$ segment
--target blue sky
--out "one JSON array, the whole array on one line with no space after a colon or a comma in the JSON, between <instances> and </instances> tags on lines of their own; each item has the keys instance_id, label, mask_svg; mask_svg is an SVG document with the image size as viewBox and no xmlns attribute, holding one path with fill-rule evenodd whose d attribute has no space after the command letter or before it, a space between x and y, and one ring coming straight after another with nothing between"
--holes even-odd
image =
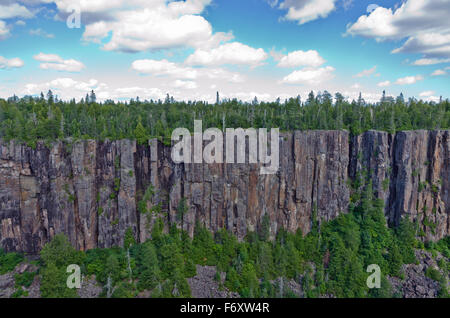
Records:
<instances>
[{"instance_id":1,"label":"blue sky","mask_svg":"<svg viewBox=\"0 0 450 318\"><path fill-rule=\"evenodd\" d=\"M304 99L310 90L319 91L340 92L350 99L357 98L360 91L367 101L378 101L383 90L396 97L401 91L405 96L431 100L450 97L450 0L361 1L341 0L200 0L175 1L155 0L91 0L24 0L18 1L0 0L0 97L32 95L51 89L63 99L82 97L93 88L100 100L133 98L150 99L162 98L168 93L177 99L214 101L216 91L227 98L274 100L300 94ZM73 23L80 17L80 28L69 28L67 22Z\"/></svg>"}]
</instances>

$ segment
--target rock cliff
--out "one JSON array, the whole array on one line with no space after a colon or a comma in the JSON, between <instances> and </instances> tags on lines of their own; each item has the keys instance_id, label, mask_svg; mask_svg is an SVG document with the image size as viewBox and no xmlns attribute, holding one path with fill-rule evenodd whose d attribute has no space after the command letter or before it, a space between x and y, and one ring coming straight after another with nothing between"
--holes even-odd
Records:
<instances>
[{"instance_id":1,"label":"rock cliff","mask_svg":"<svg viewBox=\"0 0 450 318\"><path fill-rule=\"evenodd\" d=\"M192 235L197 221L212 231L225 228L242 238L250 231L259 229L265 214L269 218L271 236L282 227L294 232L299 228L306 234L311 228L313 214L321 221L328 221L347 211L350 195L350 182L361 176L370 175L377 196L386 202L386 217L390 224L397 224L403 216L417 222L424 240L437 240L450 234L450 211L450 146L449 131L411 131L389 134L385 132L369 131L353 138L346 131L296 131L280 135L280 168L275 175L260 175L258 164L175 164L171 159L171 148L155 140L150 140L148 145L137 145L135 141L59 141L49 145L39 142L35 149L13 142L0 142L0 246L9 251L21 251L35 255L56 233L65 233L74 246L81 250L122 245L125 232L131 228L138 242L150 237L151 229L158 215L162 216L167 230L169 224L175 223ZM180 213L178 206L184 197L188 208L185 213ZM140 213L140 205L154 213ZM146 196L150 185L155 195Z\"/></svg>"}]
</instances>

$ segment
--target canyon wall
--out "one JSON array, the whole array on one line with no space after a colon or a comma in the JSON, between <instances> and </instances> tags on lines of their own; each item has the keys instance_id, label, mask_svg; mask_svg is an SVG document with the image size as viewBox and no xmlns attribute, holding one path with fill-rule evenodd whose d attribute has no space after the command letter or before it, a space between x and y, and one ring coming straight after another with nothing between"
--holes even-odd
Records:
<instances>
[{"instance_id":1,"label":"canyon wall","mask_svg":"<svg viewBox=\"0 0 450 318\"><path fill-rule=\"evenodd\" d=\"M0 247L10 251L21 251L35 255L55 234L65 233L73 245L82 250L122 245L125 232L131 229L139 242L150 237L152 227L157 218L162 218L167 231L169 225L175 223L192 235L197 222L214 231L224 227L242 239L248 231L258 230L266 214L269 219L271 237L281 228L306 233L311 229L313 214L321 221L327 221L347 212L351 193L350 184L358 178L367 176L371 178L376 196L386 201L385 212L389 224L396 225L404 216L418 223L420 234L424 240L437 240L449 235L450 223L450 165L450 131L415 131L399 132L393 135L385 132L370 131L353 138L345 131L296 131L280 134L280 169L274 175L260 175L260 164L175 164L171 159L171 148L155 140L150 140L148 145L137 145L135 141L59 141L46 146L42 141L33 149L15 142L0 142ZM183 197L186 201L187 211L178 208ZM153 190L153 196L145 195Z\"/></svg>"}]
</instances>

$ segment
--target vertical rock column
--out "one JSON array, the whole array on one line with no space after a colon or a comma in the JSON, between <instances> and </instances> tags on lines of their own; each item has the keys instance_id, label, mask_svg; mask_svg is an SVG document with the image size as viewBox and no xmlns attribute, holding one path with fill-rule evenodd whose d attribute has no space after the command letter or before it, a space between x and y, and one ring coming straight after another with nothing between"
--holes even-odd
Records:
<instances>
[{"instance_id":1,"label":"vertical rock column","mask_svg":"<svg viewBox=\"0 0 450 318\"><path fill-rule=\"evenodd\" d=\"M389 212L388 216L391 223L397 225L402 217L408 217L412 221L418 223L418 235L427 240L437 240L449 234L449 222L450 204L448 192L449 166L449 131L425 131L410 131L397 133L394 141L393 164L393 174L389 204Z\"/></svg>"}]
</instances>

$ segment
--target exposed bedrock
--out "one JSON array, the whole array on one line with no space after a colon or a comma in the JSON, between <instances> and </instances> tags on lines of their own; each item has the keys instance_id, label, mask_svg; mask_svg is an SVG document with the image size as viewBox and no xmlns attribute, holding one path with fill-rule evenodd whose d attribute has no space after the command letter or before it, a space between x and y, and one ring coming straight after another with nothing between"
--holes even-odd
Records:
<instances>
[{"instance_id":1,"label":"exposed bedrock","mask_svg":"<svg viewBox=\"0 0 450 318\"><path fill-rule=\"evenodd\" d=\"M131 140L103 141L54 142L49 147L40 142L35 149L13 142L0 142L0 246L9 251L22 251L35 255L55 234L65 233L74 246L81 250L122 245L125 232L130 228L139 242L150 238L152 226L158 217L163 217L166 231L170 223L175 223L192 235L196 224L200 223L212 231L225 228L242 239L247 232L259 229L265 215L269 218L271 236L281 227L295 232L299 227L305 234L310 230L314 213L322 221L327 221L347 212L350 194L349 182L364 175L371 178L376 195L386 202L385 211L388 223L396 225L403 216L418 222L423 240L437 240L449 235L450 220L449 183L450 176L449 131L415 131L399 132L394 135L385 132L371 131L352 138L347 131L297 131L279 135L280 165L278 172L272 175L260 174L260 164L175 164L171 159L171 148L155 140L150 140L148 145L138 145ZM178 207L185 197L187 210L181 213ZM146 195L150 186L155 194L148 201ZM141 213L142 207L153 212Z\"/></svg>"}]
</instances>

